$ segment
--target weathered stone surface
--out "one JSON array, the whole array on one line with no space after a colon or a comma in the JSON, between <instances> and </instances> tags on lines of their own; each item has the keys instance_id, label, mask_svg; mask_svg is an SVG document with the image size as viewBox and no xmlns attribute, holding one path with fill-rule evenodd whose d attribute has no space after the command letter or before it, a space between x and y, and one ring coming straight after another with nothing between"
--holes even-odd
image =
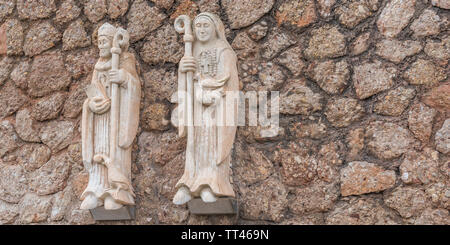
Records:
<instances>
[{"instance_id":1,"label":"weathered stone surface","mask_svg":"<svg viewBox=\"0 0 450 245\"><path fill-rule=\"evenodd\" d=\"M350 45L350 54L354 56L358 55L366 51L368 48L370 44L370 38L371 34L370 32L366 32L362 34L361 34L355 38L355 39Z\"/></svg>"},{"instance_id":2,"label":"weathered stone surface","mask_svg":"<svg viewBox=\"0 0 450 245\"><path fill-rule=\"evenodd\" d=\"M422 212L418 218L414 220L414 224L417 225L448 225L450 224L450 220L449 211L445 209L437 209L427 208Z\"/></svg>"},{"instance_id":3,"label":"weathered stone surface","mask_svg":"<svg viewBox=\"0 0 450 245\"><path fill-rule=\"evenodd\" d=\"M140 164L150 164L155 163L161 165L165 165L185 150L185 139L176 137L176 133L172 131L160 132L144 132L139 136L138 140L140 148L138 159Z\"/></svg>"},{"instance_id":4,"label":"weathered stone surface","mask_svg":"<svg viewBox=\"0 0 450 245\"><path fill-rule=\"evenodd\" d=\"M29 109L26 108L21 110L16 114L16 120L15 127L18 135L22 140L30 142L39 142L41 141L39 137L39 130L40 128L38 123L34 121L29 110Z\"/></svg>"},{"instance_id":5,"label":"weathered stone surface","mask_svg":"<svg viewBox=\"0 0 450 245\"><path fill-rule=\"evenodd\" d=\"M310 212L322 212L330 210L339 196L339 187L334 183L328 183L321 181L316 181L318 182L306 187L301 187L294 189L293 194L289 200L289 210L296 214L302 214Z\"/></svg>"},{"instance_id":6,"label":"weathered stone surface","mask_svg":"<svg viewBox=\"0 0 450 245\"><path fill-rule=\"evenodd\" d=\"M347 127L352 123L361 119L365 115L365 111L361 104L356 99L350 98L339 98L337 99L333 99L328 101L327 106L325 112L324 112L328 120L333 126L338 127Z\"/></svg>"},{"instance_id":7,"label":"weathered stone surface","mask_svg":"<svg viewBox=\"0 0 450 245\"><path fill-rule=\"evenodd\" d=\"M323 105L321 101L322 97L319 93L314 93L310 88L306 86L305 80L290 80L280 92L280 113L285 114L297 114L308 115L312 112L319 111L322 109Z\"/></svg>"},{"instance_id":8,"label":"weathered stone surface","mask_svg":"<svg viewBox=\"0 0 450 245\"><path fill-rule=\"evenodd\" d=\"M308 59L315 59L332 58L339 57L345 55L346 51L346 43L345 36L338 30L337 26L327 25L320 27L312 30L311 35L308 46L304 53Z\"/></svg>"},{"instance_id":9,"label":"weathered stone surface","mask_svg":"<svg viewBox=\"0 0 450 245\"><path fill-rule=\"evenodd\" d=\"M82 172L77 175L74 178L72 182L72 191L76 198L80 198L81 196L81 195L86 188L88 184L89 178L89 173L87 172Z\"/></svg>"},{"instance_id":10,"label":"weathered stone surface","mask_svg":"<svg viewBox=\"0 0 450 245\"><path fill-rule=\"evenodd\" d=\"M157 7L166 9L170 9L171 5L172 6L174 2L174 0L149 0L153 2L154 2Z\"/></svg>"},{"instance_id":11,"label":"weathered stone surface","mask_svg":"<svg viewBox=\"0 0 450 245\"><path fill-rule=\"evenodd\" d=\"M23 47L22 49L24 36L23 27L20 21L15 19L10 19L5 21L5 23L1 26L5 28L6 36L6 51L7 55L19 55L22 53Z\"/></svg>"},{"instance_id":12,"label":"weathered stone surface","mask_svg":"<svg viewBox=\"0 0 450 245\"><path fill-rule=\"evenodd\" d=\"M264 180L268 178L273 172L273 163L267 158L263 152L253 147L249 146L248 147L243 144L236 144L236 153L238 157L236 161L233 165L233 173L237 176L237 180L241 183L251 185Z\"/></svg>"},{"instance_id":13,"label":"weathered stone surface","mask_svg":"<svg viewBox=\"0 0 450 245\"><path fill-rule=\"evenodd\" d=\"M326 125L320 122L316 123L309 123L297 122L292 125L291 130L294 133L295 137L300 138L309 137L313 139L318 139L323 138L325 135L326 137L327 129Z\"/></svg>"},{"instance_id":14,"label":"weathered stone surface","mask_svg":"<svg viewBox=\"0 0 450 245\"><path fill-rule=\"evenodd\" d=\"M370 196L364 196L360 197L351 197L347 200L338 202L334 210L330 212L326 219L326 224L333 225L389 225L402 224L397 221L395 213L391 211L384 208L381 201L377 199Z\"/></svg>"},{"instance_id":15,"label":"weathered stone surface","mask_svg":"<svg viewBox=\"0 0 450 245\"><path fill-rule=\"evenodd\" d=\"M351 1L343 1L344 3L337 8L335 12L338 16L338 19L340 23L348 28L353 28L367 18L373 14L378 8L378 2L377 0L369 2L367 1L349 0Z\"/></svg>"},{"instance_id":16,"label":"weathered stone surface","mask_svg":"<svg viewBox=\"0 0 450 245\"><path fill-rule=\"evenodd\" d=\"M73 51L65 55L65 68L69 71L73 78L77 79L86 74L91 74L92 70L93 70L98 59L98 51L94 48L78 51ZM89 76L85 79L89 78ZM91 82L89 79L89 83Z\"/></svg>"},{"instance_id":17,"label":"weathered stone surface","mask_svg":"<svg viewBox=\"0 0 450 245\"><path fill-rule=\"evenodd\" d=\"M10 79L15 83L15 86L21 89L26 90L28 86L28 77L30 66L30 64L29 60L24 60L17 64L15 68L12 71L10 75Z\"/></svg>"},{"instance_id":18,"label":"weathered stone surface","mask_svg":"<svg viewBox=\"0 0 450 245\"><path fill-rule=\"evenodd\" d=\"M430 91L424 95L422 101L429 106L441 111L450 111L450 83L446 82L437 87L434 88Z\"/></svg>"},{"instance_id":19,"label":"weathered stone surface","mask_svg":"<svg viewBox=\"0 0 450 245\"><path fill-rule=\"evenodd\" d=\"M437 42L430 39L428 40L424 49L424 52L429 56L436 60L441 64L444 65L448 64L448 60L450 59L450 36L446 36L442 38L440 42Z\"/></svg>"},{"instance_id":20,"label":"weathered stone surface","mask_svg":"<svg viewBox=\"0 0 450 245\"><path fill-rule=\"evenodd\" d=\"M260 51L257 43L250 38L246 32L240 32L234 39L231 45L232 45L233 50L236 52L238 59L246 60L251 59L255 59L259 58L259 51Z\"/></svg>"},{"instance_id":21,"label":"weathered stone surface","mask_svg":"<svg viewBox=\"0 0 450 245\"><path fill-rule=\"evenodd\" d=\"M0 60L0 86L7 80L14 65L14 59L13 59L6 56L4 58Z\"/></svg>"},{"instance_id":22,"label":"weathered stone surface","mask_svg":"<svg viewBox=\"0 0 450 245\"><path fill-rule=\"evenodd\" d=\"M34 56L43 52L55 46L57 42L61 41L61 35L58 30L53 27L47 20L43 22L39 22L32 25L30 29L26 35L23 50L27 56Z\"/></svg>"},{"instance_id":23,"label":"weathered stone surface","mask_svg":"<svg viewBox=\"0 0 450 245\"><path fill-rule=\"evenodd\" d=\"M352 77L355 89L356 94L359 99L364 99L369 97L380 92L388 89L392 87L394 83L393 78L396 76L397 70L396 68L388 64L382 62L378 60L372 62L366 62L360 65L357 65L353 68L354 72Z\"/></svg>"},{"instance_id":24,"label":"weathered stone surface","mask_svg":"<svg viewBox=\"0 0 450 245\"><path fill-rule=\"evenodd\" d=\"M363 128L357 128L350 131L349 132L346 137L346 141L348 149L347 158L346 156L347 161L350 161L361 160L361 153L364 147L364 135L365 133Z\"/></svg>"},{"instance_id":25,"label":"weathered stone surface","mask_svg":"<svg viewBox=\"0 0 450 245\"><path fill-rule=\"evenodd\" d=\"M64 0L61 4L59 8L56 12L56 15L54 19L55 23L59 24L61 25L69 22L73 20L79 16L81 12L81 10L76 3L76 1L72 0Z\"/></svg>"},{"instance_id":26,"label":"weathered stone surface","mask_svg":"<svg viewBox=\"0 0 450 245\"><path fill-rule=\"evenodd\" d=\"M0 199L7 202L12 203L19 203L22 197L28 190L27 181L23 167L19 165L8 165L0 164Z\"/></svg>"},{"instance_id":27,"label":"weathered stone surface","mask_svg":"<svg viewBox=\"0 0 450 245\"><path fill-rule=\"evenodd\" d=\"M385 6L380 15L377 21L377 27L381 34L387 37L395 37L401 32L403 28L405 28L412 16L414 15L415 9L416 0L392 0Z\"/></svg>"},{"instance_id":28,"label":"weathered stone surface","mask_svg":"<svg viewBox=\"0 0 450 245\"><path fill-rule=\"evenodd\" d=\"M392 193L386 193L384 196L384 201L386 205L395 210L399 212L402 217L407 218L414 216L418 216L428 205L425 193L422 189L406 186L407 187L401 186L395 188Z\"/></svg>"},{"instance_id":29,"label":"weathered stone surface","mask_svg":"<svg viewBox=\"0 0 450 245\"><path fill-rule=\"evenodd\" d=\"M287 206L287 191L281 181L274 177L270 177L270 178L260 183L248 187L246 186L240 186L240 190L242 197L240 201L240 216L245 219L256 220L267 220L279 222L284 218L284 211Z\"/></svg>"},{"instance_id":30,"label":"weathered stone surface","mask_svg":"<svg viewBox=\"0 0 450 245\"><path fill-rule=\"evenodd\" d=\"M417 138L423 142L423 143L427 143L429 140L431 135L434 118L437 113L435 109L429 107L422 103L418 103L413 106L409 112L408 121L408 126L410 130L415 136Z\"/></svg>"},{"instance_id":31,"label":"weathered stone surface","mask_svg":"<svg viewBox=\"0 0 450 245\"><path fill-rule=\"evenodd\" d=\"M288 47L296 42L295 39L292 38L289 33L283 32L279 29L278 28L273 31L269 33L267 37L267 41L261 46L261 56L266 59L271 59L273 58L284 49Z\"/></svg>"},{"instance_id":32,"label":"weathered stone surface","mask_svg":"<svg viewBox=\"0 0 450 245\"><path fill-rule=\"evenodd\" d=\"M291 142L287 148L281 148L275 152L275 161L281 164L281 173L283 182L287 185L294 186L305 185L311 182L316 176L317 164L318 162L315 156L310 153L309 145L303 142L297 143Z\"/></svg>"},{"instance_id":33,"label":"weathered stone surface","mask_svg":"<svg viewBox=\"0 0 450 245\"><path fill-rule=\"evenodd\" d=\"M74 129L73 123L69 121L51 121L40 129L40 137L43 143L50 147L53 152L57 152L67 147L71 142Z\"/></svg>"},{"instance_id":34,"label":"weathered stone surface","mask_svg":"<svg viewBox=\"0 0 450 245\"><path fill-rule=\"evenodd\" d=\"M18 205L14 204L7 203L0 200L0 225L7 224L13 224L19 214L19 210Z\"/></svg>"},{"instance_id":35,"label":"weathered stone surface","mask_svg":"<svg viewBox=\"0 0 450 245\"><path fill-rule=\"evenodd\" d=\"M446 154L450 153L450 119L446 119L442 127L437 131L435 137L436 149L441 152L445 154Z\"/></svg>"},{"instance_id":36,"label":"weathered stone surface","mask_svg":"<svg viewBox=\"0 0 450 245\"><path fill-rule=\"evenodd\" d=\"M298 76L302 74L302 70L306 65L304 59L303 61L303 56L302 52L303 50L301 46L296 46L292 48L290 48L282 53L277 57L276 62L286 67L294 76Z\"/></svg>"},{"instance_id":37,"label":"weathered stone surface","mask_svg":"<svg viewBox=\"0 0 450 245\"><path fill-rule=\"evenodd\" d=\"M450 2L447 0L431 0L432 5L435 6L436 6L440 8L446 9L450 9Z\"/></svg>"},{"instance_id":38,"label":"weathered stone surface","mask_svg":"<svg viewBox=\"0 0 450 245\"><path fill-rule=\"evenodd\" d=\"M7 45L6 28L6 24L2 24L1 26L0 24L0 55L6 54L7 50Z\"/></svg>"},{"instance_id":39,"label":"weathered stone surface","mask_svg":"<svg viewBox=\"0 0 450 245\"><path fill-rule=\"evenodd\" d=\"M435 206L443 208L448 209L450 208L450 187L447 181L443 181L445 182L438 182L428 185L425 191L427 195L427 196L432 202Z\"/></svg>"},{"instance_id":40,"label":"weathered stone surface","mask_svg":"<svg viewBox=\"0 0 450 245\"><path fill-rule=\"evenodd\" d=\"M21 224L37 223L41 222L46 221L49 215L49 211L51 210L52 200L52 196L39 196L35 194L29 193L24 196L24 198L19 205L21 211L19 216L18 221Z\"/></svg>"},{"instance_id":41,"label":"weathered stone surface","mask_svg":"<svg viewBox=\"0 0 450 245\"><path fill-rule=\"evenodd\" d=\"M309 65L308 69L308 73L311 78L326 92L330 94L340 94L344 90L348 83L350 76L350 72L348 63L344 60L338 61L329 60L322 62L313 62Z\"/></svg>"},{"instance_id":42,"label":"weathered stone surface","mask_svg":"<svg viewBox=\"0 0 450 245\"><path fill-rule=\"evenodd\" d=\"M17 6L18 14L21 19L28 19L33 20L50 17L51 14L56 11L56 7L55 2L54 0L31 0L33 1L25 0L17 0Z\"/></svg>"},{"instance_id":43,"label":"weathered stone surface","mask_svg":"<svg viewBox=\"0 0 450 245\"><path fill-rule=\"evenodd\" d=\"M253 1L237 0L226 0L221 3L227 15L230 22L230 27L233 29L237 29L248 26L255 22L265 14L271 10L275 0L257 0Z\"/></svg>"},{"instance_id":44,"label":"weathered stone surface","mask_svg":"<svg viewBox=\"0 0 450 245\"><path fill-rule=\"evenodd\" d=\"M439 178L439 153L429 148L425 148L423 152L410 151L405 154L405 158L400 166L400 176L402 181L407 184L426 184L437 181Z\"/></svg>"},{"instance_id":45,"label":"weathered stone surface","mask_svg":"<svg viewBox=\"0 0 450 245\"><path fill-rule=\"evenodd\" d=\"M63 39L63 50L71 50L76 48L80 48L89 46L91 43L90 37L87 34L84 28L83 23L81 19L78 19L70 24L66 30L64 31L62 41Z\"/></svg>"},{"instance_id":46,"label":"weathered stone surface","mask_svg":"<svg viewBox=\"0 0 450 245\"><path fill-rule=\"evenodd\" d=\"M170 111L168 106L166 104L158 103L153 103L146 107L142 113L141 120L143 129L148 131L153 130L158 130L163 131L169 128L169 124L168 117Z\"/></svg>"},{"instance_id":47,"label":"weathered stone surface","mask_svg":"<svg viewBox=\"0 0 450 245\"><path fill-rule=\"evenodd\" d=\"M220 6L220 0L200 0L196 1L199 7L200 12L208 12L216 14L220 14L221 7ZM171 1L169 0L161 0L164 1Z\"/></svg>"},{"instance_id":48,"label":"weathered stone surface","mask_svg":"<svg viewBox=\"0 0 450 245\"><path fill-rule=\"evenodd\" d=\"M87 210L73 209L70 213L68 220L71 225L89 225L94 224L96 223L91 214L89 210Z\"/></svg>"},{"instance_id":49,"label":"weathered stone surface","mask_svg":"<svg viewBox=\"0 0 450 245\"><path fill-rule=\"evenodd\" d=\"M33 106L31 109L31 114L34 119L38 121L50 120L51 119L57 118L59 114L63 107L65 99L66 99L66 94L61 92L58 92L42 98L37 101Z\"/></svg>"},{"instance_id":50,"label":"weathered stone surface","mask_svg":"<svg viewBox=\"0 0 450 245\"><path fill-rule=\"evenodd\" d=\"M46 163L41 167L30 175L30 188L39 195L47 195L55 193L64 189L67 183L67 180L70 174L71 164L66 154L61 154L53 157Z\"/></svg>"},{"instance_id":51,"label":"weathered stone surface","mask_svg":"<svg viewBox=\"0 0 450 245\"><path fill-rule=\"evenodd\" d=\"M332 9L334 5L336 2L336 0L319 0L317 1L318 5L318 10L320 14L322 17L327 18L331 16Z\"/></svg>"},{"instance_id":52,"label":"weathered stone surface","mask_svg":"<svg viewBox=\"0 0 450 245\"><path fill-rule=\"evenodd\" d=\"M143 90L145 99L153 98L161 100L165 99L169 101L172 95L176 92L177 88L177 72L173 69L169 69L157 68L155 69L151 69L150 71L143 74L144 82Z\"/></svg>"},{"instance_id":53,"label":"weathered stone surface","mask_svg":"<svg viewBox=\"0 0 450 245\"><path fill-rule=\"evenodd\" d=\"M343 158L344 144L340 141L334 141L321 145L318 156L317 175L319 179L328 183L339 183L339 169L343 162Z\"/></svg>"},{"instance_id":54,"label":"weathered stone surface","mask_svg":"<svg viewBox=\"0 0 450 245\"><path fill-rule=\"evenodd\" d=\"M64 117L69 118L75 118L81 113L85 99L87 98L86 91L85 93L86 84L79 84L77 87L73 88L65 102L63 110L63 113Z\"/></svg>"},{"instance_id":55,"label":"weathered stone surface","mask_svg":"<svg viewBox=\"0 0 450 245\"><path fill-rule=\"evenodd\" d=\"M130 40L133 42L137 41L143 38L150 32L161 26L162 22L166 17L166 15L160 12L158 8L149 6L146 1L142 0L134 1L129 10L127 15L128 23L127 29L130 34Z\"/></svg>"},{"instance_id":56,"label":"weathered stone surface","mask_svg":"<svg viewBox=\"0 0 450 245\"><path fill-rule=\"evenodd\" d=\"M324 214L320 212L319 213L307 214L301 215L300 217L298 216L293 217L289 219L286 219L282 221L281 225L323 225L324 223Z\"/></svg>"},{"instance_id":57,"label":"weathered stone surface","mask_svg":"<svg viewBox=\"0 0 450 245\"><path fill-rule=\"evenodd\" d=\"M0 22L4 20L4 18L11 14L12 14L13 11L15 6L15 1L7 0L0 0Z\"/></svg>"},{"instance_id":58,"label":"weathered stone surface","mask_svg":"<svg viewBox=\"0 0 450 245\"><path fill-rule=\"evenodd\" d=\"M413 88L408 88L401 86L387 92L384 96L379 97L374 105L374 112L378 114L389 116L400 116L407 107L412 99L413 99L416 93Z\"/></svg>"},{"instance_id":59,"label":"weathered stone surface","mask_svg":"<svg viewBox=\"0 0 450 245\"><path fill-rule=\"evenodd\" d=\"M268 23L264 20L254 25L249 29L247 31L248 36L255 41L259 41L260 40L264 37L266 36L268 29Z\"/></svg>"},{"instance_id":60,"label":"weathered stone surface","mask_svg":"<svg viewBox=\"0 0 450 245\"><path fill-rule=\"evenodd\" d=\"M18 89L10 82L5 82L7 83L3 85L0 90L0 118L2 118L11 115L21 108L26 102L27 101L27 97Z\"/></svg>"},{"instance_id":61,"label":"weathered stone surface","mask_svg":"<svg viewBox=\"0 0 450 245\"><path fill-rule=\"evenodd\" d=\"M423 11L423 13L411 24L410 29L414 31L414 36L418 37L422 37L439 34L440 30L440 24L441 20L439 16L436 12L430 9L427 9Z\"/></svg>"},{"instance_id":62,"label":"weathered stone surface","mask_svg":"<svg viewBox=\"0 0 450 245\"><path fill-rule=\"evenodd\" d=\"M370 152L378 158L386 160L395 158L400 156L408 150L414 142L414 139L407 129L394 123L386 122L376 121L370 123L366 131L367 146Z\"/></svg>"},{"instance_id":63,"label":"weathered stone surface","mask_svg":"<svg viewBox=\"0 0 450 245\"><path fill-rule=\"evenodd\" d=\"M317 20L317 16L315 8L315 3L311 0L302 1L292 0L283 3L279 6L276 12L275 17L277 21L278 25L284 25L288 27L293 27L297 29L301 29L308 26L313 23Z\"/></svg>"},{"instance_id":64,"label":"weathered stone surface","mask_svg":"<svg viewBox=\"0 0 450 245\"><path fill-rule=\"evenodd\" d=\"M429 60L422 59L420 58L412 64L408 70L404 72L403 76L410 84L417 85L422 85L431 87L437 85L441 81L446 79L447 75L444 69L433 64L433 62Z\"/></svg>"},{"instance_id":65,"label":"weathered stone surface","mask_svg":"<svg viewBox=\"0 0 450 245\"><path fill-rule=\"evenodd\" d=\"M140 54L142 58L146 63L153 64L160 64L168 62L172 63L176 63L180 60L183 55L182 45L178 41L178 35L172 25L165 25L157 30L157 31L150 34L141 50Z\"/></svg>"},{"instance_id":66,"label":"weathered stone surface","mask_svg":"<svg viewBox=\"0 0 450 245\"><path fill-rule=\"evenodd\" d=\"M395 63L399 63L403 61L406 57L414 55L418 53L422 50L422 45L417 41L408 40L404 41L400 41L393 39L385 39L376 44L376 54L383 58Z\"/></svg>"},{"instance_id":67,"label":"weathered stone surface","mask_svg":"<svg viewBox=\"0 0 450 245\"><path fill-rule=\"evenodd\" d=\"M193 20L198 13L198 7L196 3L190 0L181 0L178 2L180 2L178 6L176 7L175 11L171 14L170 18L171 20L175 20L178 16L182 15L186 15L190 17Z\"/></svg>"},{"instance_id":68,"label":"weathered stone surface","mask_svg":"<svg viewBox=\"0 0 450 245\"><path fill-rule=\"evenodd\" d=\"M50 52L38 56L34 58L31 69L28 81L28 93L32 96L36 97L40 97L65 88L71 83L70 75L65 68L62 56L62 54L58 52ZM44 77L47 79L42 79Z\"/></svg>"},{"instance_id":69,"label":"weathered stone surface","mask_svg":"<svg viewBox=\"0 0 450 245\"><path fill-rule=\"evenodd\" d=\"M286 80L286 76L283 72L281 67L271 62L259 64L257 68L258 72L257 74L258 78L258 84L247 84L247 91L275 91L279 90L281 86Z\"/></svg>"},{"instance_id":70,"label":"weathered stone surface","mask_svg":"<svg viewBox=\"0 0 450 245\"><path fill-rule=\"evenodd\" d=\"M108 14L110 18L114 19L118 18L122 16L127 12L128 8L129 5L128 0L116 0L114 1L108 1Z\"/></svg>"},{"instance_id":71,"label":"weathered stone surface","mask_svg":"<svg viewBox=\"0 0 450 245\"><path fill-rule=\"evenodd\" d=\"M70 189L67 188L63 191L59 192L53 196L52 209L51 207L49 220L53 221L57 221L61 220L65 217L66 211L67 211L72 200L72 194Z\"/></svg>"},{"instance_id":72,"label":"weathered stone surface","mask_svg":"<svg viewBox=\"0 0 450 245\"><path fill-rule=\"evenodd\" d=\"M69 159L74 165L72 166L75 167L83 165L82 158L82 149L81 142L80 142L69 145L67 152Z\"/></svg>"},{"instance_id":73,"label":"weathered stone surface","mask_svg":"<svg viewBox=\"0 0 450 245\"><path fill-rule=\"evenodd\" d=\"M165 224L182 224L188 219L189 215L189 210L188 210L184 208L179 208L173 204L171 202L170 204L166 204L161 206L158 210L158 219L160 223Z\"/></svg>"},{"instance_id":74,"label":"weathered stone surface","mask_svg":"<svg viewBox=\"0 0 450 245\"><path fill-rule=\"evenodd\" d=\"M106 15L107 11L107 1L105 0L86 0L84 3L84 12L87 17L92 23L96 23L102 19Z\"/></svg>"},{"instance_id":75,"label":"weathered stone surface","mask_svg":"<svg viewBox=\"0 0 450 245\"><path fill-rule=\"evenodd\" d=\"M43 165L50 159L51 155L51 149L46 146L42 144L25 144L19 149L21 150L16 151L16 160L18 164L24 167L26 171L31 172L39 168Z\"/></svg>"},{"instance_id":76,"label":"weathered stone surface","mask_svg":"<svg viewBox=\"0 0 450 245\"><path fill-rule=\"evenodd\" d=\"M350 162L346 167L341 170L341 196L358 195L364 194L366 193L377 192L393 187L395 183L396 177L395 172L391 170L386 170L372 163L360 161L356 161L354 162Z\"/></svg>"}]
</instances>

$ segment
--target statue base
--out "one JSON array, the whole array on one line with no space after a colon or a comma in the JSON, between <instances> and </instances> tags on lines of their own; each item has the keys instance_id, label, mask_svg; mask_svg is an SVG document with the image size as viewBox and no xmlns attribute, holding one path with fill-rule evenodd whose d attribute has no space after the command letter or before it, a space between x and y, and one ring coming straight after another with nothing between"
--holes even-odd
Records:
<instances>
[{"instance_id":1,"label":"statue base","mask_svg":"<svg viewBox=\"0 0 450 245\"><path fill-rule=\"evenodd\" d=\"M200 215L234 215L238 213L238 209L237 200L232 198L218 198L216 202L211 203L207 203L203 202L201 198L195 198L188 202L188 207L191 214Z\"/></svg>"},{"instance_id":2,"label":"statue base","mask_svg":"<svg viewBox=\"0 0 450 245\"><path fill-rule=\"evenodd\" d=\"M118 209L114 210L107 210L102 206L94 209L90 209L91 214L96 221L106 221L127 220L134 220L135 218L135 206L124 206Z\"/></svg>"}]
</instances>

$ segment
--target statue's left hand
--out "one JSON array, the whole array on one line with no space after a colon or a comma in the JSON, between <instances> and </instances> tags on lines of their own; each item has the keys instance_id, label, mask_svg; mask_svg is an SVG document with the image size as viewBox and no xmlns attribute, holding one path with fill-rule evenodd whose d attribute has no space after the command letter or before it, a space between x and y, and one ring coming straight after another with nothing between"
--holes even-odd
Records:
<instances>
[{"instance_id":1,"label":"statue's left hand","mask_svg":"<svg viewBox=\"0 0 450 245\"><path fill-rule=\"evenodd\" d=\"M121 85L125 80L124 76L125 76L123 69L118 69L120 70L110 70L109 72L109 76L110 82L115 83L119 85Z\"/></svg>"}]
</instances>

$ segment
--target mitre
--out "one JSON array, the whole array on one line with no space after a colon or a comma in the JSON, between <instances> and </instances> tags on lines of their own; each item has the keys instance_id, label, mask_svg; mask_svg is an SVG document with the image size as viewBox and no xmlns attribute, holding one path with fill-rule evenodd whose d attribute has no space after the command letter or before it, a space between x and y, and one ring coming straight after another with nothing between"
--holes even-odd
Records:
<instances>
[{"instance_id":1,"label":"mitre","mask_svg":"<svg viewBox=\"0 0 450 245\"><path fill-rule=\"evenodd\" d=\"M98 36L103 36L114 37L114 36L116 32L116 28L110 24L109 23L105 23L99 28L98 32Z\"/></svg>"}]
</instances>

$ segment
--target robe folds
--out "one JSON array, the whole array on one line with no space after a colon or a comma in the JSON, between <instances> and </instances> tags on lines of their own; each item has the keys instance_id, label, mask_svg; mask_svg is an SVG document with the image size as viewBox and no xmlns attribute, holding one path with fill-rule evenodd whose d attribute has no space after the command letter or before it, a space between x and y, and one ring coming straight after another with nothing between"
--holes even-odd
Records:
<instances>
[{"instance_id":1,"label":"robe folds","mask_svg":"<svg viewBox=\"0 0 450 245\"><path fill-rule=\"evenodd\" d=\"M225 196L234 197L235 195L233 188L230 182L231 168L231 152L237 128L237 104L236 97L237 93L226 93L229 92L238 92L239 88L239 83L236 62L236 56L232 50L226 45L221 45L217 50L217 67L218 72L213 77L209 76L208 79L213 79L218 84L225 81L224 85L213 88L207 88L201 85L202 81L197 75L197 80L194 80L194 97L193 102L194 126L186 130L194 130L194 162L186 161L184 174L176 185L176 188L187 187L194 196L198 196L203 188L210 187L215 196ZM208 105L201 102L216 91L222 95L216 104ZM201 63L200 58L195 56L197 63ZM185 75L179 72L179 77ZM227 106L228 103L236 106ZM197 125L199 121L202 125Z\"/></svg>"},{"instance_id":2,"label":"robe folds","mask_svg":"<svg viewBox=\"0 0 450 245\"><path fill-rule=\"evenodd\" d=\"M83 106L82 127L82 153L83 163L89 174L89 180L88 185L81 196L82 201L88 194L93 194L102 201L107 195L111 195L116 202L126 205L130 205L134 204L134 195L131 183L126 183L127 188L123 189L116 195L111 188L110 181L119 181L115 175L121 175L131 181L131 146L135 138L137 132L139 121L139 109L141 94L141 86L136 67L136 61L134 55L124 51L120 56L120 67L124 72L124 83L118 87L119 101L119 118L118 125L116 153L114 165L119 173L112 176L108 176L108 168L103 164L93 163L93 157L97 154L103 154L111 158L110 153L111 127L111 108L101 114L94 113L89 106L89 102L93 93L97 96L102 96L108 98L111 96L111 86L108 73L111 69L111 60L98 62L93 73L90 89L91 96L85 101Z\"/></svg>"}]
</instances>

